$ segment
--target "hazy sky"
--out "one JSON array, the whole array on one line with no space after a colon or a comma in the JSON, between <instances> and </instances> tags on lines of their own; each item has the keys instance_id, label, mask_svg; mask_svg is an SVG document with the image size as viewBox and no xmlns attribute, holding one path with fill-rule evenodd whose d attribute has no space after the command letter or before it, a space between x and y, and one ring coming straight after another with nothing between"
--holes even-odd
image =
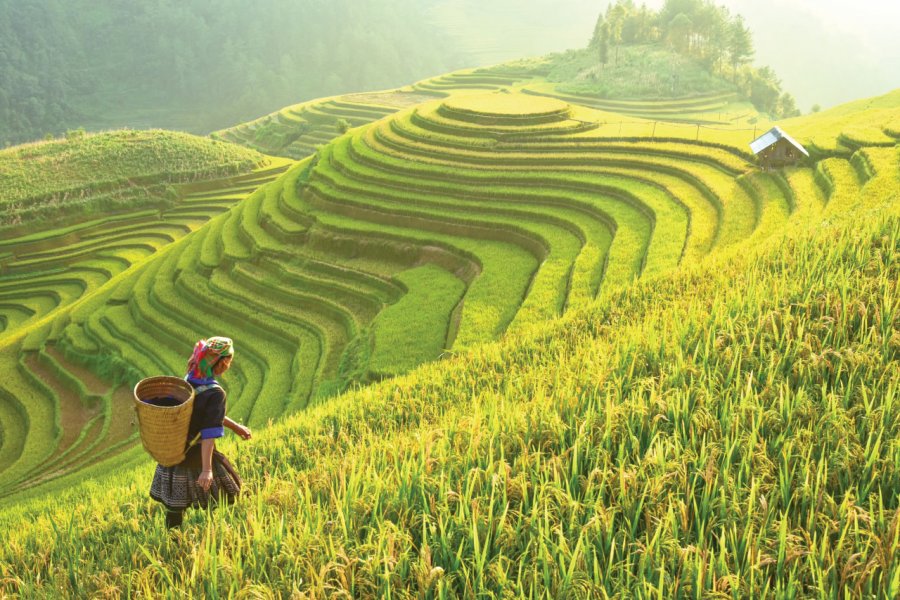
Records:
<instances>
[{"instance_id":1,"label":"hazy sky","mask_svg":"<svg viewBox=\"0 0 900 600\"><path fill-rule=\"evenodd\" d=\"M799 107L806 113L815 102L825 107L864 97L882 94L900 86L900 0L719 0L717 4L726 6L732 14L742 14L753 32L757 65L768 65L774 68L785 89L795 95ZM470 48L479 64L496 63L518 57L541 54L585 45L591 34L597 15L607 7L609 0L437 0L443 24L455 23L464 47ZM645 0L649 7L660 8L664 0Z\"/></svg>"},{"instance_id":2,"label":"hazy sky","mask_svg":"<svg viewBox=\"0 0 900 600\"><path fill-rule=\"evenodd\" d=\"M800 108L806 112L814 102L826 106L887 92L900 86L900 38L897 27L900 22L900 3L896 0L719 0L717 4L725 6L734 14L742 14L753 33L757 64L768 64L775 69L785 88L797 97ZM664 4L664 0L647 0L647 5L658 8Z\"/></svg>"}]
</instances>

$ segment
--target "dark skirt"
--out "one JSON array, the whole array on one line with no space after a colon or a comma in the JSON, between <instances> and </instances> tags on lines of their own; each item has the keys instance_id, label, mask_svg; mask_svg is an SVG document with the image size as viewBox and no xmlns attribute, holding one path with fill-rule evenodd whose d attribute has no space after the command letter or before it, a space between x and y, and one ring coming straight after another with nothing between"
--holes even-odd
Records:
<instances>
[{"instance_id":1,"label":"dark skirt","mask_svg":"<svg viewBox=\"0 0 900 600\"><path fill-rule=\"evenodd\" d=\"M215 450L212 461L213 473L213 481L208 491L204 491L196 482L202 471L199 461L186 460L178 465L169 467L157 466L151 486L150 497L163 504L169 509L182 510L189 507L202 508L222 502L229 504L235 500L240 493L242 481L226 457Z\"/></svg>"}]
</instances>

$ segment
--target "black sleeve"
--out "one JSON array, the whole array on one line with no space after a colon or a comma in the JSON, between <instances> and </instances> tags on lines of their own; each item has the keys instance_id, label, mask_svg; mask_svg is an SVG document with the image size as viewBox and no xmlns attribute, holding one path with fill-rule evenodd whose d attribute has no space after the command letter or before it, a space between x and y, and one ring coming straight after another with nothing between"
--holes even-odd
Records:
<instances>
[{"instance_id":1,"label":"black sleeve","mask_svg":"<svg viewBox=\"0 0 900 600\"><path fill-rule=\"evenodd\" d=\"M219 438L224 436L224 421L226 406L226 397L224 391L220 388L216 388L204 392L205 401L198 416L197 426L202 439L210 439Z\"/></svg>"}]
</instances>

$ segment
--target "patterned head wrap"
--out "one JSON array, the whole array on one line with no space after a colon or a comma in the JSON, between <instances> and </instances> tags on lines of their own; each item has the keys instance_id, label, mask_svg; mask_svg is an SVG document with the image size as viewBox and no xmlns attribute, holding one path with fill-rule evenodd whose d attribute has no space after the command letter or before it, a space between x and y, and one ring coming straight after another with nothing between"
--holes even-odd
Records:
<instances>
[{"instance_id":1,"label":"patterned head wrap","mask_svg":"<svg viewBox=\"0 0 900 600\"><path fill-rule=\"evenodd\" d=\"M208 379L213 377L213 367L220 358L233 356L233 343L232 339L225 337L212 337L208 339L202 339L196 343L191 357L188 363L187 372L188 378L197 380L202 379Z\"/></svg>"}]
</instances>

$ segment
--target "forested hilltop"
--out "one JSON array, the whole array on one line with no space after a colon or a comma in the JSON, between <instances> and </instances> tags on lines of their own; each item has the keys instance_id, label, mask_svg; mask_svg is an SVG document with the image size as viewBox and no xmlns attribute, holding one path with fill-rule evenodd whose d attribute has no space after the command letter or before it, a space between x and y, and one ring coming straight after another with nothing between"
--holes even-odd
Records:
<instances>
[{"instance_id":1,"label":"forested hilltop","mask_svg":"<svg viewBox=\"0 0 900 600\"><path fill-rule=\"evenodd\" d=\"M551 75L549 79L559 81L578 80L567 90L576 93L593 93L603 97L673 97L732 88L754 103L757 109L776 117L791 117L800 115L792 95L783 91L774 70L767 66L757 68L751 65L755 52L751 33L740 15L731 15L727 9L708 0L668 0L659 11L653 11L643 4L638 8L632 0L618 0L599 15L588 49L569 53L569 67Z\"/></svg>"},{"instance_id":2,"label":"forested hilltop","mask_svg":"<svg viewBox=\"0 0 900 600\"><path fill-rule=\"evenodd\" d=\"M133 3L99 0L95 2L72 2L64 0L24 0L4 3L0 15L0 147L83 126L92 129L127 126L176 128L198 133L230 125L301 99L349 91L389 87L463 66L455 62L439 34L423 16L427 4L413 0L262 0L253 3L242 0L155 0Z\"/></svg>"}]
</instances>

